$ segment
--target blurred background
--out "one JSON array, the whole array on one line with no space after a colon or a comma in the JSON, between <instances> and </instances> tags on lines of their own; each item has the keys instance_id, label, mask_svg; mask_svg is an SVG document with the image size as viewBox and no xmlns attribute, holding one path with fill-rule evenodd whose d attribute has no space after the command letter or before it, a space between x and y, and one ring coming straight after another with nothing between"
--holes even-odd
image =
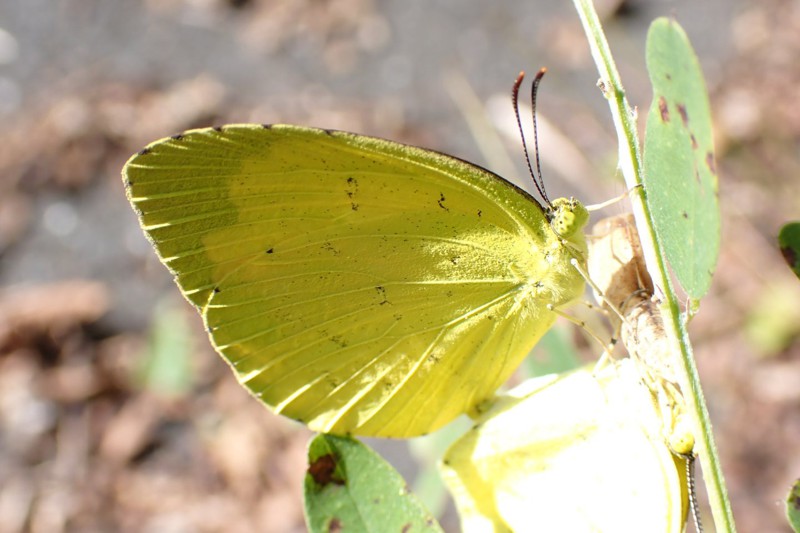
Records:
<instances>
[{"instance_id":1,"label":"blurred background","mask_svg":"<svg viewBox=\"0 0 800 533\"><path fill-rule=\"evenodd\" d=\"M518 137L507 133L512 115L508 95L517 72L549 67L540 95L544 172L550 196L575 195L587 203L599 203L624 190L616 164L616 136L573 5L564 1L363 0L5 0L0 3L0 532L117 531L304 531L301 497L308 431L272 415L248 396L209 346L196 313L185 303L145 240L125 197L119 174L125 159L149 142L189 128L235 122L286 122L360 132L437 149L489 167L528 188ZM790 0L628 0L597 2L629 99L645 116L650 97L643 52L647 27L656 16L675 15L694 44L707 79L715 122L723 225L722 248L715 282L690 330L739 531L786 532L782 502L791 482L800 475L800 283L783 263L774 238L782 224L800 216L800 3ZM453 511L428 478L440 443L379 442L375 445L406 475L451 532L458 528ZM581 339L581 334L565 326L554 334ZM598 356L595 345L579 356L588 361ZM618 203L606 212L615 215L626 208ZM473 133L468 122L487 121ZM540 348L532 358L553 357Z\"/></svg>"}]
</instances>

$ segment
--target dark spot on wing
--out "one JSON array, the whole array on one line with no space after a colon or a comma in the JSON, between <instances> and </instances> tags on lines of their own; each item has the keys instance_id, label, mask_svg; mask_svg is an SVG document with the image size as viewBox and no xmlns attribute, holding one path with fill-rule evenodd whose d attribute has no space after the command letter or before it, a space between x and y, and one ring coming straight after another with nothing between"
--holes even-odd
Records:
<instances>
[{"instance_id":1,"label":"dark spot on wing","mask_svg":"<svg viewBox=\"0 0 800 533\"><path fill-rule=\"evenodd\" d=\"M329 340L335 344L340 348L346 348L348 345L347 341L341 336L339 335L335 335L329 338Z\"/></svg>"},{"instance_id":2,"label":"dark spot on wing","mask_svg":"<svg viewBox=\"0 0 800 533\"><path fill-rule=\"evenodd\" d=\"M382 286L376 286L375 288L378 293L382 299L382 301L378 304L381 305L390 304L390 303L387 298L385 288Z\"/></svg>"},{"instance_id":3,"label":"dark spot on wing","mask_svg":"<svg viewBox=\"0 0 800 533\"><path fill-rule=\"evenodd\" d=\"M270 254L274 253L274 248L270 248L265 251L267 252L265 253Z\"/></svg>"},{"instance_id":4,"label":"dark spot on wing","mask_svg":"<svg viewBox=\"0 0 800 533\"><path fill-rule=\"evenodd\" d=\"M482 210L479 209L477 212L478 217L482 217Z\"/></svg>"},{"instance_id":5,"label":"dark spot on wing","mask_svg":"<svg viewBox=\"0 0 800 533\"><path fill-rule=\"evenodd\" d=\"M401 533L408 533L411 529L412 525L411 523L407 523L403 525L401 529Z\"/></svg>"},{"instance_id":6,"label":"dark spot on wing","mask_svg":"<svg viewBox=\"0 0 800 533\"><path fill-rule=\"evenodd\" d=\"M684 126L688 128L688 125L689 119L687 110L685 104L679 104L681 103L677 104L677 108Z\"/></svg>"},{"instance_id":7,"label":"dark spot on wing","mask_svg":"<svg viewBox=\"0 0 800 533\"><path fill-rule=\"evenodd\" d=\"M273 125L271 124L261 124L262 128L267 129L272 129Z\"/></svg>"},{"instance_id":8,"label":"dark spot on wing","mask_svg":"<svg viewBox=\"0 0 800 533\"><path fill-rule=\"evenodd\" d=\"M671 74L667 73L666 72L665 76L667 80L671 80L672 79Z\"/></svg>"},{"instance_id":9,"label":"dark spot on wing","mask_svg":"<svg viewBox=\"0 0 800 533\"><path fill-rule=\"evenodd\" d=\"M336 472L337 458L331 453L319 457L310 464L307 471L317 485L324 487L332 483L339 485L344 485L345 481Z\"/></svg>"},{"instance_id":10,"label":"dark spot on wing","mask_svg":"<svg viewBox=\"0 0 800 533\"><path fill-rule=\"evenodd\" d=\"M328 524L328 528L327 529L329 533L338 533L343 530L343 526L341 521L338 517L333 517Z\"/></svg>"},{"instance_id":11,"label":"dark spot on wing","mask_svg":"<svg viewBox=\"0 0 800 533\"><path fill-rule=\"evenodd\" d=\"M217 132L222 132L224 128L224 126L214 126L212 129Z\"/></svg>"},{"instance_id":12,"label":"dark spot on wing","mask_svg":"<svg viewBox=\"0 0 800 533\"><path fill-rule=\"evenodd\" d=\"M322 131L326 134L330 136L336 135L335 134L335 130L329 129L323 129Z\"/></svg>"},{"instance_id":13,"label":"dark spot on wing","mask_svg":"<svg viewBox=\"0 0 800 533\"><path fill-rule=\"evenodd\" d=\"M442 204L446 201L444 194L440 192L440 198L437 202L440 208L444 209L445 211L449 211L449 208Z\"/></svg>"},{"instance_id":14,"label":"dark spot on wing","mask_svg":"<svg viewBox=\"0 0 800 533\"><path fill-rule=\"evenodd\" d=\"M328 242L325 242L322 246L321 248L331 253L331 254L335 256L339 256L341 252L336 248L334 247L332 243Z\"/></svg>"},{"instance_id":15,"label":"dark spot on wing","mask_svg":"<svg viewBox=\"0 0 800 533\"><path fill-rule=\"evenodd\" d=\"M182 134L177 134L170 137L172 139L178 141L182 140L184 138L184 134L180 133Z\"/></svg>"},{"instance_id":16,"label":"dark spot on wing","mask_svg":"<svg viewBox=\"0 0 800 533\"><path fill-rule=\"evenodd\" d=\"M221 292L221 289L218 287L214 287L213 289L213 293L217 294Z\"/></svg>"},{"instance_id":17,"label":"dark spot on wing","mask_svg":"<svg viewBox=\"0 0 800 533\"><path fill-rule=\"evenodd\" d=\"M148 147L145 147L139 151L137 155L142 156L150 154L152 150Z\"/></svg>"},{"instance_id":18,"label":"dark spot on wing","mask_svg":"<svg viewBox=\"0 0 800 533\"><path fill-rule=\"evenodd\" d=\"M670 116L668 106L665 98L662 96L660 96L658 104L662 122L667 123L670 121Z\"/></svg>"},{"instance_id":19,"label":"dark spot on wing","mask_svg":"<svg viewBox=\"0 0 800 533\"><path fill-rule=\"evenodd\" d=\"M351 210L358 211L359 205L354 199L358 191L359 183L354 177L351 176L347 178L347 187L346 194L350 200L351 206Z\"/></svg>"},{"instance_id":20,"label":"dark spot on wing","mask_svg":"<svg viewBox=\"0 0 800 533\"><path fill-rule=\"evenodd\" d=\"M683 211L682 213L682 217L685 219L689 219L689 214L687 212Z\"/></svg>"},{"instance_id":21,"label":"dark spot on wing","mask_svg":"<svg viewBox=\"0 0 800 533\"><path fill-rule=\"evenodd\" d=\"M690 138L693 151L694 149L695 151L698 147L698 144L695 136L692 132L692 134L690 134Z\"/></svg>"}]
</instances>

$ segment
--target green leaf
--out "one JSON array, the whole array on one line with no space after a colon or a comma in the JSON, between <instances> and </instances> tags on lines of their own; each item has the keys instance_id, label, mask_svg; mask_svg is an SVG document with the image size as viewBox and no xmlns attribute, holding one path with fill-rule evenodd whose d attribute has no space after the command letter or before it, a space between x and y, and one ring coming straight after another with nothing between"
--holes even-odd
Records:
<instances>
[{"instance_id":1,"label":"green leaf","mask_svg":"<svg viewBox=\"0 0 800 533\"><path fill-rule=\"evenodd\" d=\"M417 464L419 471L412 485L413 491L434 516L442 516L449 500L447 489L437 467L439 461L449 447L459 438L471 428L474 422L466 416L461 416L443 428L427 435L407 441L410 454Z\"/></svg>"},{"instance_id":2,"label":"green leaf","mask_svg":"<svg viewBox=\"0 0 800 533\"><path fill-rule=\"evenodd\" d=\"M800 221L795 221L787 224L781 228L778 237L778 242L782 253L786 261L798 277L800 277Z\"/></svg>"},{"instance_id":3,"label":"green leaf","mask_svg":"<svg viewBox=\"0 0 800 533\"><path fill-rule=\"evenodd\" d=\"M755 299L749 302L748 309L743 331L747 339L758 354L764 356L776 356L789 349L800 334L800 303L797 299L796 287L787 284L795 285L792 278L785 280L771 280L763 285Z\"/></svg>"},{"instance_id":4,"label":"green leaf","mask_svg":"<svg viewBox=\"0 0 800 533\"><path fill-rule=\"evenodd\" d=\"M549 330L534 348L532 355L527 358L520 369L522 377L526 378L569 371L580 366L580 360L568 329L556 326Z\"/></svg>"},{"instance_id":5,"label":"green leaf","mask_svg":"<svg viewBox=\"0 0 800 533\"><path fill-rule=\"evenodd\" d=\"M786 500L787 508L787 517L789 522L795 533L800 533L800 479L798 479L792 487Z\"/></svg>"},{"instance_id":6,"label":"green leaf","mask_svg":"<svg viewBox=\"0 0 800 533\"><path fill-rule=\"evenodd\" d=\"M644 149L644 182L648 206L653 214L656 233L678 280L690 297L700 299L708 290L719 253L720 219L717 194L718 188L708 96L699 63L684 31L674 20L659 17L651 26L647 37L646 60L654 94L647 122Z\"/></svg>"},{"instance_id":7,"label":"green leaf","mask_svg":"<svg viewBox=\"0 0 800 533\"><path fill-rule=\"evenodd\" d=\"M180 396L188 392L191 387L193 376L190 361L191 357L190 350L192 335L193 334L184 309L177 306L170 300L161 301L155 310L148 348L137 369L136 377L143 388L158 393L173 396Z\"/></svg>"},{"instance_id":8,"label":"green leaf","mask_svg":"<svg viewBox=\"0 0 800 533\"><path fill-rule=\"evenodd\" d=\"M410 493L404 480L393 468L372 450L355 439L319 434L310 442L308 456L309 464L304 487L306 523L311 533L348 532L442 532L440 526L414 495Z\"/></svg>"}]
</instances>

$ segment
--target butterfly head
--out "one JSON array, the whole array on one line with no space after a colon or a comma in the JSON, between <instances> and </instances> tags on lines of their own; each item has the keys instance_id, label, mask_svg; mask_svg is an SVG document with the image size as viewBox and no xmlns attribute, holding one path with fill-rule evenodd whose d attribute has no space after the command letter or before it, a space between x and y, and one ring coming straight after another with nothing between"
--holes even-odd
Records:
<instances>
[{"instance_id":1,"label":"butterfly head","mask_svg":"<svg viewBox=\"0 0 800 533\"><path fill-rule=\"evenodd\" d=\"M547 209L547 217L554 232L560 237L568 241L578 240L582 240L584 226L588 223L589 217L589 213L583 204L574 198L559 198L554 200Z\"/></svg>"},{"instance_id":2,"label":"butterfly head","mask_svg":"<svg viewBox=\"0 0 800 533\"><path fill-rule=\"evenodd\" d=\"M550 203L546 210L546 216L554 233L561 244L572 250L573 257L581 263L585 264L588 252L585 236L583 230L589 219L589 212L581 202L573 198L558 198Z\"/></svg>"}]
</instances>

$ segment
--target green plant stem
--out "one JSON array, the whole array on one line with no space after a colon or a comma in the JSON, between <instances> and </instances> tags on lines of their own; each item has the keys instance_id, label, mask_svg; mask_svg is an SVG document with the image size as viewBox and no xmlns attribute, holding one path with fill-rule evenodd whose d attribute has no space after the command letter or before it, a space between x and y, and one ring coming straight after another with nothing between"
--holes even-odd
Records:
<instances>
[{"instance_id":1,"label":"green plant stem","mask_svg":"<svg viewBox=\"0 0 800 533\"><path fill-rule=\"evenodd\" d=\"M720 532L735 532L733 517L711 429L711 423L705 403L687 332L667 269L663 251L657 246L651 213L646 205L642 179L643 166L636 126L636 115L627 102L622 84L594 7L591 0L573 0L587 36L593 57L597 66L610 107L619 141L619 164L627 185L630 189L637 188L630 197L646 263L658 294L662 300L661 308L666 318L665 329L672 347L671 353L680 353L679 376L689 409L699 430L696 443L716 530Z\"/></svg>"}]
</instances>

